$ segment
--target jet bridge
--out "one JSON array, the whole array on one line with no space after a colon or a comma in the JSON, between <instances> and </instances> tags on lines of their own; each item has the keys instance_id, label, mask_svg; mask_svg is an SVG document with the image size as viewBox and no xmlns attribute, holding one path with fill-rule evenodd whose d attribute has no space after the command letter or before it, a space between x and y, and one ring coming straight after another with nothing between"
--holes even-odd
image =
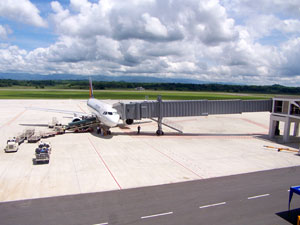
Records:
<instances>
[{"instance_id":1,"label":"jet bridge","mask_svg":"<svg viewBox=\"0 0 300 225\"><path fill-rule=\"evenodd\" d=\"M219 114L239 114L245 112L255 112L272 111L272 99L268 100L194 100L172 101L163 101L159 95L157 101L151 101L135 102L125 103L121 102L114 105L114 107L118 112L121 116L122 120L130 123L134 120L140 120L144 118L157 118L158 127L157 134L159 135L163 134L162 129L162 118L167 117L176 117L199 116L203 116Z\"/></svg>"}]
</instances>

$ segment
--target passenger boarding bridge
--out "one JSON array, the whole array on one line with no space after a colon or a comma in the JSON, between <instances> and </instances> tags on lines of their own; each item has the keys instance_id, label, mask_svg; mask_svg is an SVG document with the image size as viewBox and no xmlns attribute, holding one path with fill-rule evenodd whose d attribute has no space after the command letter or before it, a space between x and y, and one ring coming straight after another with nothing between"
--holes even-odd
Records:
<instances>
[{"instance_id":1,"label":"passenger boarding bridge","mask_svg":"<svg viewBox=\"0 0 300 225\"><path fill-rule=\"evenodd\" d=\"M300 110L300 97L294 96L287 96L277 97L267 100L200 100L168 101L162 101L160 95L156 101L133 102L127 103L118 103L114 105L120 115L122 120L126 121L129 124L136 120L140 120L146 118L152 119L158 123L157 135L163 135L162 124L167 126L180 132L181 131L167 124L163 123L162 119L166 117L205 116L219 114L238 114L248 112L271 112L270 116L269 137L271 138L280 135L279 122L284 123L283 136L283 142L285 143L290 141L290 132L292 126L293 128L292 136L299 137Z\"/></svg>"},{"instance_id":2,"label":"passenger boarding bridge","mask_svg":"<svg viewBox=\"0 0 300 225\"><path fill-rule=\"evenodd\" d=\"M131 123L135 120L140 120L144 118L148 118L150 119L157 118L157 120L153 119L158 123L158 129L156 133L159 135L163 134L162 128L162 124L169 126L163 123L162 119L166 117L175 117L198 116L203 116L219 114L239 114L245 112L255 112L272 111L272 100L203 100L195 100L173 101L162 101L160 95L156 101L133 102L127 103L116 103L114 106L117 110L120 115L122 120L126 121L127 125ZM176 130L176 128L170 127Z\"/></svg>"}]
</instances>

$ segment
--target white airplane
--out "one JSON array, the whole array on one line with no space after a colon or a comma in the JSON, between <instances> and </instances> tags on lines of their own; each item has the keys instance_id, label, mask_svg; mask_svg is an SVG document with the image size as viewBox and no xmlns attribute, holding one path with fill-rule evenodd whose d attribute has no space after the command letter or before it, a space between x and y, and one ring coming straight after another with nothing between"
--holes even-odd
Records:
<instances>
[{"instance_id":1,"label":"white airplane","mask_svg":"<svg viewBox=\"0 0 300 225\"><path fill-rule=\"evenodd\" d=\"M120 116L117 111L117 110L113 108L113 106L102 101L95 99L93 93L93 91L92 82L90 78L89 85L90 85L89 89L90 97L87 102L88 109L90 110L90 114L81 112L69 111L65 110L49 109L45 108L41 108L31 107L26 109L28 109L44 111L61 113L66 114L72 114L73 116L72 122L76 122L80 121L85 118L88 118L95 117L98 124L107 134L111 134L110 129L109 131L110 128L118 126L120 118Z\"/></svg>"},{"instance_id":2,"label":"white airplane","mask_svg":"<svg viewBox=\"0 0 300 225\"><path fill-rule=\"evenodd\" d=\"M116 112L118 111L112 107L112 105L105 103L102 101L95 99L93 95L93 91L92 82L90 78L90 97L88 101L87 100L87 105L92 114L105 126L109 128L114 127L118 125L120 119L120 115Z\"/></svg>"}]
</instances>

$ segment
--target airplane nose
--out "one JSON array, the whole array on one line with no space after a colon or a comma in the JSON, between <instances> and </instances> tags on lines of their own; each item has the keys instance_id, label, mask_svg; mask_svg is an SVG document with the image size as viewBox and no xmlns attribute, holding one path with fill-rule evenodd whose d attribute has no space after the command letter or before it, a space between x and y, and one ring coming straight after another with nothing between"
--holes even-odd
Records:
<instances>
[{"instance_id":1,"label":"airplane nose","mask_svg":"<svg viewBox=\"0 0 300 225\"><path fill-rule=\"evenodd\" d=\"M113 127L117 126L118 123L120 118L119 115L113 115L115 116L111 116L109 119L109 124L112 128Z\"/></svg>"},{"instance_id":2,"label":"airplane nose","mask_svg":"<svg viewBox=\"0 0 300 225\"><path fill-rule=\"evenodd\" d=\"M118 124L120 117L119 115L115 115L113 119L113 121L115 124L115 126Z\"/></svg>"}]
</instances>

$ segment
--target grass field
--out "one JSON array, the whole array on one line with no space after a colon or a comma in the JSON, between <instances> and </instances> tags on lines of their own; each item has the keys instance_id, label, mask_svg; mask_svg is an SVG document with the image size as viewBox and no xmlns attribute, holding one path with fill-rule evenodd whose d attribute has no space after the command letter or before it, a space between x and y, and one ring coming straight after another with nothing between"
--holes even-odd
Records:
<instances>
[{"instance_id":1,"label":"grass field","mask_svg":"<svg viewBox=\"0 0 300 225\"><path fill-rule=\"evenodd\" d=\"M197 100L201 99L214 100L237 99L245 100L256 99L268 99L272 97L271 95L247 94L232 94L228 93L206 92L183 92L161 91L122 91L110 90L100 91L96 90L98 91L94 91L95 98L102 99L130 99L143 100L147 99L152 100L156 100L158 95L161 95L163 100ZM0 99L88 99L89 97L88 90L63 90L59 89L55 90L49 89L25 89L0 89Z\"/></svg>"}]
</instances>

